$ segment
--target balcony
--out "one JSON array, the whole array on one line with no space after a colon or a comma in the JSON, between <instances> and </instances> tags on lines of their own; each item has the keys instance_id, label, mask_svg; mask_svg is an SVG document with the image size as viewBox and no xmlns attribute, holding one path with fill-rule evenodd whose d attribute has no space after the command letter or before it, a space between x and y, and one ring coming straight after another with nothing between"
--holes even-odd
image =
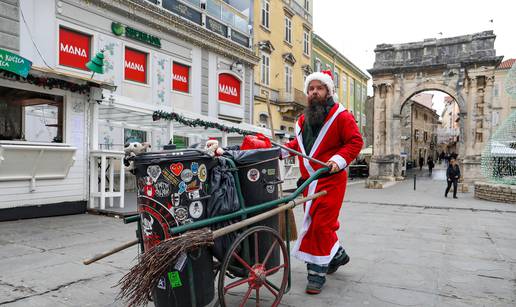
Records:
<instances>
[{"instance_id":1,"label":"balcony","mask_svg":"<svg viewBox=\"0 0 516 307\"><path fill-rule=\"evenodd\" d=\"M308 21L311 26L313 23L312 16L308 10L307 10L295 0L283 0L283 2L289 6L296 14L302 17Z\"/></svg>"}]
</instances>

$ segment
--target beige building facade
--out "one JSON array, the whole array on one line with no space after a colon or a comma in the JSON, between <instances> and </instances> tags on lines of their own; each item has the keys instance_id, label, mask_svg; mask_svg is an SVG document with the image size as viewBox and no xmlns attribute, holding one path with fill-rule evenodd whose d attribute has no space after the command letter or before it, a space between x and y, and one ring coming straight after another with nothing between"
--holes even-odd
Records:
<instances>
[{"instance_id":1,"label":"beige building facade","mask_svg":"<svg viewBox=\"0 0 516 307\"><path fill-rule=\"evenodd\" d=\"M516 80L510 80L509 76L509 72L516 64L516 59L512 58L504 61L498 66L495 72L494 90L493 97L492 128L493 133L514 110L516 110L516 97L512 97L506 89L512 85L512 91L516 91ZM516 73L514 73L515 77Z\"/></svg>"}]
</instances>

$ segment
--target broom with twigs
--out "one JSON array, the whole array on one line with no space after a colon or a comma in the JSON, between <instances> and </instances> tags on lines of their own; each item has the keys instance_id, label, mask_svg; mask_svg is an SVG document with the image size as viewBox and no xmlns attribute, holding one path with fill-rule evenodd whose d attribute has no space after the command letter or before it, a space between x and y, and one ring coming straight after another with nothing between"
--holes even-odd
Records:
<instances>
[{"instance_id":1,"label":"broom with twigs","mask_svg":"<svg viewBox=\"0 0 516 307\"><path fill-rule=\"evenodd\" d=\"M158 282L161 275L165 274L169 266L177 261L179 257L182 253L188 253L200 248L213 245L215 239L222 236L235 231L293 208L298 205L327 194L325 190L310 196L295 200L260 214L222 228L212 231L207 228L189 231L175 237L170 238L161 242L145 253L140 257L139 262L116 284L121 288L117 298L126 300L129 306L142 306L147 304L149 300L151 291Z\"/></svg>"}]
</instances>

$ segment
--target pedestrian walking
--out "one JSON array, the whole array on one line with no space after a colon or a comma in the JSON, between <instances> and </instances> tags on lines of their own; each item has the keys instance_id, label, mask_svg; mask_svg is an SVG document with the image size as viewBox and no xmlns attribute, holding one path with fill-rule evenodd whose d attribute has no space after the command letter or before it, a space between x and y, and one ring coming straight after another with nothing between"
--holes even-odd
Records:
<instances>
[{"instance_id":1,"label":"pedestrian walking","mask_svg":"<svg viewBox=\"0 0 516 307\"><path fill-rule=\"evenodd\" d=\"M420 171L422 170L424 163L424 159L421 155L419 158L419 163Z\"/></svg>"},{"instance_id":2,"label":"pedestrian walking","mask_svg":"<svg viewBox=\"0 0 516 307\"><path fill-rule=\"evenodd\" d=\"M453 198L457 200L457 188L458 180L460 179L461 175L459 166L457 164L455 159L451 158L450 159L450 163L447 169L446 175L447 177L447 187L445 193L445 197L447 197L449 191L453 183Z\"/></svg>"},{"instance_id":3,"label":"pedestrian walking","mask_svg":"<svg viewBox=\"0 0 516 307\"><path fill-rule=\"evenodd\" d=\"M439 163L440 165L445 158L445 155L444 150L440 153L439 158Z\"/></svg>"},{"instance_id":4,"label":"pedestrian walking","mask_svg":"<svg viewBox=\"0 0 516 307\"><path fill-rule=\"evenodd\" d=\"M427 164L429 171L429 176L433 175L432 174L432 171L435 165L432 157L429 156L427 160Z\"/></svg>"},{"instance_id":5,"label":"pedestrian walking","mask_svg":"<svg viewBox=\"0 0 516 307\"><path fill-rule=\"evenodd\" d=\"M342 106L334 101L334 85L331 71L313 72L306 79L305 84L308 106L298 120L296 127L296 138L285 145L295 150L305 152L310 156L319 160L326 161L332 175L321 178L312 182L304 192L305 197L326 189L327 194L307 203L304 208L303 226L292 252L295 257L307 263L308 283L305 290L307 294L319 294L326 281L326 274L332 274L342 265L346 264L350 259L340 242L336 232L339 228L338 218L346 188L347 175L345 171L340 172L356 158L362 147L363 141L353 115ZM321 166L299 156L301 180L305 180ZM283 159L288 156L288 152L283 149L282 154Z\"/></svg>"}]
</instances>

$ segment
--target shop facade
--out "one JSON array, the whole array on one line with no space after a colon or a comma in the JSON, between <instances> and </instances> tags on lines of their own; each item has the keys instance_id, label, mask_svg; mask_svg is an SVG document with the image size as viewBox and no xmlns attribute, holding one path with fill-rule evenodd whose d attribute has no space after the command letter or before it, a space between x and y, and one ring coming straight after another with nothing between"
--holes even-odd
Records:
<instances>
[{"instance_id":1,"label":"shop facade","mask_svg":"<svg viewBox=\"0 0 516 307\"><path fill-rule=\"evenodd\" d=\"M33 67L47 67L41 74L56 74L74 78L90 86L95 85L94 93L72 94L55 88L46 94L61 97L52 114L62 121L62 132L57 128L44 139L40 132L37 141L56 147L61 136L63 145L75 149L70 170L57 181L45 180L48 196L32 194L27 201L12 202L18 192L12 192L10 197L0 200L9 206L20 207L30 204L53 204L62 201L90 202L89 207L100 207L101 200L114 195L116 190L125 190L120 161L123 155L124 144L132 141L149 142L154 150L161 150L165 144L174 143L180 148L214 137L219 139L223 145L239 144L241 135L224 133L214 129L194 128L173 122L152 120L153 112L159 110L178 113L189 118L221 123L247 130L266 131L252 126L252 98L253 68L258 60L249 47L252 43L240 20L239 26L217 20L212 11L196 6L196 1L110 1L49 0L20 3L19 12L24 18L20 19L19 54L33 62ZM104 72L94 74L84 65L93 60L102 60ZM31 142L19 134L19 142ZM200 16L201 23L196 23L196 16ZM69 183L73 191L64 188ZM8 187L22 188L11 183ZM62 198L54 196L60 191ZM39 201L31 202L32 197Z\"/></svg>"}]
</instances>

